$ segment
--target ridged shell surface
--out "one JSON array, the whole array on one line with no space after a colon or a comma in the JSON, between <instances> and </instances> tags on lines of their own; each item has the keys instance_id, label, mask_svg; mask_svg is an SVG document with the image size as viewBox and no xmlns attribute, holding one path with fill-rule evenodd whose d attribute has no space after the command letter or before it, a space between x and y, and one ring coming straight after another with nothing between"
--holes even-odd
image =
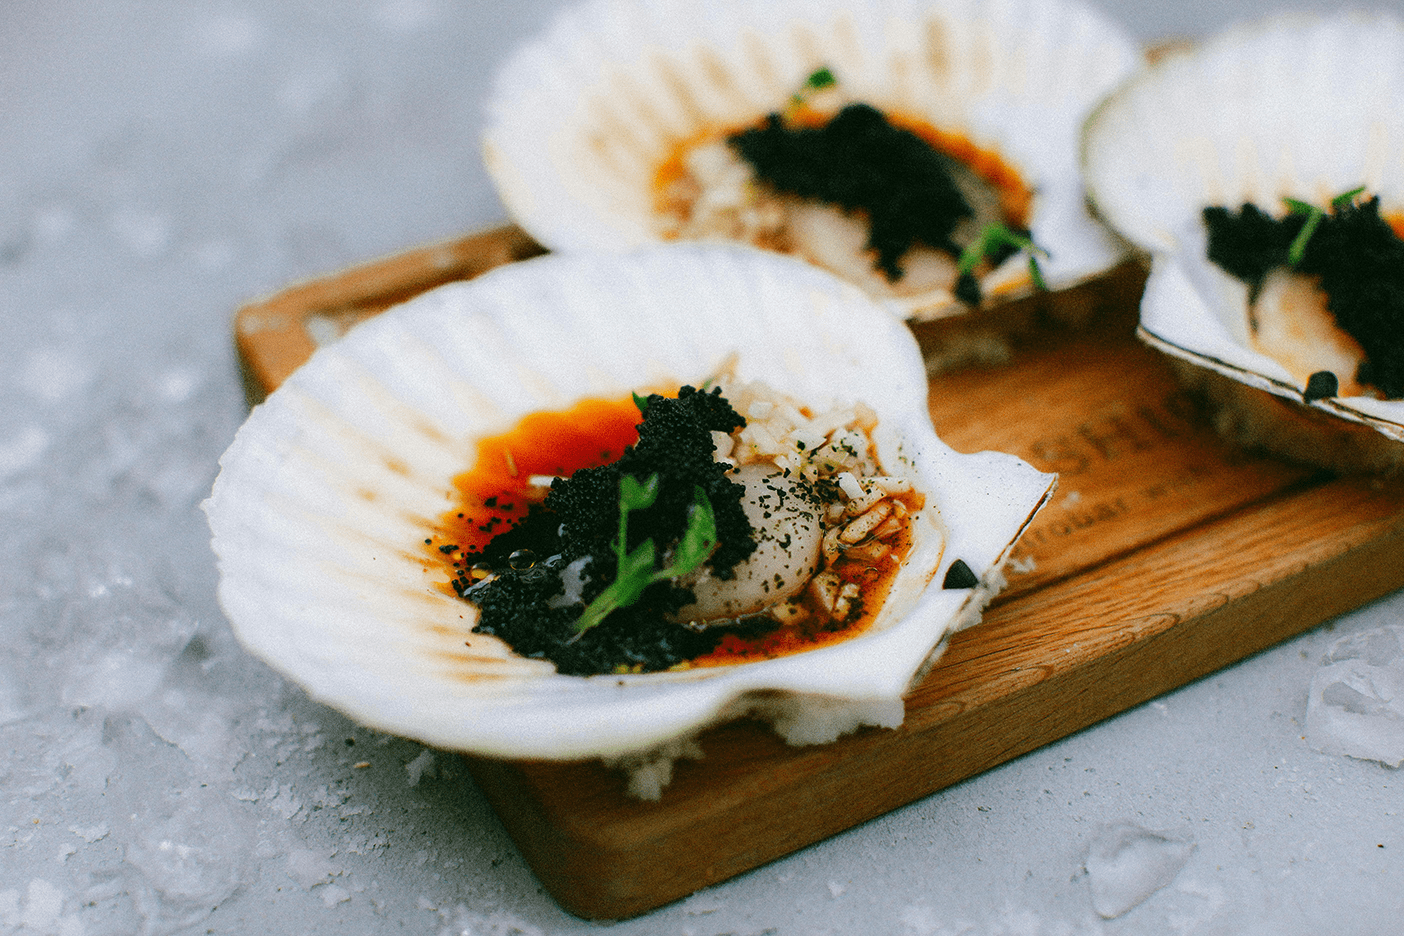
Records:
<instances>
[{"instance_id":1,"label":"ridged shell surface","mask_svg":"<svg viewBox=\"0 0 1404 936\"><path fill-rule=\"evenodd\" d=\"M225 455L207 509L220 571L219 599L243 644L324 702L371 726L446 748L502 757L583 758L641 752L757 707L793 719L775 698L891 709L952 629L973 622L999 582L1009 547L1049 494L1053 478L1004 453L956 454L936 438L926 409L927 387L918 349L904 327L855 288L801 262L751 249L677 245L595 258L552 256L508 266L471 282L441 287L353 329L341 342L322 348L251 414ZM503 431L531 412L561 409L588 397L625 398L635 389L702 382L730 359L740 380L757 380L814 405L864 401L878 412L875 440L884 464L901 468L927 496L912 550L872 628L844 643L776 659L673 673L587 677L559 676L550 664L518 657L496 638L472 633L476 610L444 589L447 578L422 545L454 502L454 476L466 470L478 438ZM960 558L982 579L976 588L942 590L943 575Z\"/></svg>"},{"instance_id":2,"label":"ridged shell surface","mask_svg":"<svg viewBox=\"0 0 1404 936\"><path fill-rule=\"evenodd\" d=\"M1115 265L1123 248L1087 212L1076 159L1080 125L1097 101L1139 66L1139 51L1124 34L1077 0L723 0L591 0L563 14L544 35L522 48L500 72L492 96L484 148L487 165L509 210L522 226L552 250L626 249L658 240L653 176L672 149L705 130L740 129L781 108L815 69L829 67L846 98L914 117L1001 155L1035 192L1030 218L1033 240L1051 253L1042 265L1050 287L1069 286ZM986 294L1015 294L1029 282L1025 264L1016 257L985 277ZM913 302L930 303L927 298L891 300L895 312L911 316ZM948 294L941 310L921 309L923 315L950 314L961 309Z\"/></svg>"},{"instance_id":3,"label":"ridged shell surface","mask_svg":"<svg viewBox=\"0 0 1404 936\"><path fill-rule=\"evenodd\" d=\"M1386 15L1346 14L1330 17L1286 16L1230 30L1197 49L1167 57L1112 95L1086 124L1083 143L1084 170L1090 195L1102 217L1129 239L1153 253L1153 266L1141 307L1141 336L1165 351L1246 384L1300 401L1305 387L1282 364L1252 347L1248 335L1248 288L1207 260L1203 208L1253 203L1273 215L1282 213L1284 197L1324 206L1334 197L1361 186L1379 198L1385 216L1404 213L1404 24ZM1375 428L1389 437L1404 442L1404 402L1353 396L1313 401L1314 408Z\"/></svg>"}]
</instances>

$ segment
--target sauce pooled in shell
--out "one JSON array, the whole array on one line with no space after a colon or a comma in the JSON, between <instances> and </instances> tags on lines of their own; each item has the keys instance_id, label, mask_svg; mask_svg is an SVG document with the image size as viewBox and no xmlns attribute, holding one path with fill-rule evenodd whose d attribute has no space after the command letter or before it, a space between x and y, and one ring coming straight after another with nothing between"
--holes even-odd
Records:
<instances>
[{"instance_id":1,"label":"sauce pooled in shell","mask_svg":"<svg viewBox=\"0 0 1404 936\"><path fill-rule=\"evenodd\" d=\"M742 385L742 397L751 412L767 417L748 423L721 393L682 388L675 399L655 394L638 403L607 401L586 401L566 412L531 414L510 433L481 441L475 467L457 480L463 506L445 517L439 537L426 542L451 570L453 590L480 610L477 631L498 635L520 655L550 660L562 674L630 673L738 662L804 650L854 635L873 618L910 544L910 516L923 505L910 483L878 474L869 436L856 424L872 422L862 405L823 435L805 415L756 385ZM621 477L660 477L656 503L624 514L630 553L648 541L658 556L650 569L665 569L682 547L703 496L716 517L716 546L704 565L688 574L649 581L635 602L608 612L599 625L580 630L583 613L624 573L616 548L621 517ZM788 415L801 423L777 439Z\"/></svg>"}]
</instances>

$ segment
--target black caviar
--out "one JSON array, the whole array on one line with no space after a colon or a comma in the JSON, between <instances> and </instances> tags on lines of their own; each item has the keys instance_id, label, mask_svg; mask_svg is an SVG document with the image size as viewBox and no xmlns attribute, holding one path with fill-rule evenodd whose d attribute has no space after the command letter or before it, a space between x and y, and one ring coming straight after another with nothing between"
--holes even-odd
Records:
<instances>
[{"instance_id":1,"label":"black caviar","mask_svg":"<svg viewBox=\"0 0 1404 936\"><path fill-rule=\"evenodd\" d=\"M876 267L892 282L904 276L900 258L916 243L958 256L961 248L951 240L957 224L975 214L952 177L958 161L934 148L915 133L891 124L882 112L864 103L849 104L823 126L790 126L776 113L769 114L762 126L744 130L727 137L732 148L753 167L758 177L779 191L867 213L869 221L868 248L876 252Z\"/></svg>"},{"instance_id":2,"label":"black caviar","mask_svg":"<svg viewBox=\"0 0 1404 936\"><path fill-rule=\"evenodd\" d=\"M651 584L636 604L619 609L577 638L575 627L584 607L614 580L618 561L612 544L618 533L621 477L626 474L642 482L657 474L660 492L654 505L628 514L629 549L652 537L659 557L665 555L685 533L697 486L703 490L715 514L718 544L708 563L714 576L725 578L756 549L755 534L740 503L746 489L726 476L726 466L715 461L712 431L731 432L746 424L716 388L711 393L684 386L675 399L653 394L643 403L638 442L611 464L581 470L553 482L544 502L531 508L523 519L497 536L478 553L469 554L454 589L481 610L475 631L499 636L522 656L551 660L564 675L589 675L625 670L656 671L711 651L722 637L720 629L696 630L666 620L666 616L695 600L691 589L664 580Z\"/></svg>"},{"instance_id":3,"label":"black caviar","mask_svg":"<svg viewBox=\"0 0 1404 936\"><path fill-rule=\"evenodd\" d=\"M1224 207L1204 208L1203 217L1208 233L1208 258L1247 285L1254 296L1270 271L1287 266L1303 274L1318 277L1337 325L1359 343L1365 354L1355 377L1361 383L1373 386L1390 399L1404 398L1404 243L1380 215L1378 197L1356 204L1349 201L1336 203L1322 216L1296 265L1290 264L1290 248L1307 223L1310 215L1298 211L1277 219L1248 203L1235 213Z\"/></svg>"}]
</instances>

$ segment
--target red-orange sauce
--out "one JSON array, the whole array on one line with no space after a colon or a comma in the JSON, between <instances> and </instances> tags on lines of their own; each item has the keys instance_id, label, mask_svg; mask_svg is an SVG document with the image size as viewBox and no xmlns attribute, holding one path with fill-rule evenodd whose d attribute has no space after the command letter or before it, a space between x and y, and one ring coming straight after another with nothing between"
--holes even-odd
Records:
<instances>
[{"instance_id":1,"label":"red-orange sauce","mask_svg":"<svg viewBox=\"0 0 1404 936\"><path fill-rule=\"evenodd\" d=\"M567 476L583 468L600 466L619 459L626 448L638 441L637 425L642 419L633 398L621 400L586 399L563 411L531 413L506 432L479 440L472 468L453 479L459 496L456 508L444 516L440 526L447 543L457 545L467 554L479 551L497 534L525 516L530 505L542 499L546 489L529 483L533 475Z\"/></svg>"},{"instance_id":2,"label":"red-orange sauce","mask_svg":"<svg viewBox=\"0 0 1404 936\"><path fill-rule=\"evenodd\" d=\"M459 496L456 506L442 517L438 534L425 545L455 580L474 562L474 556L497 534L525 516L530 506L544 498L545 488L529 483L533 475L568 476L578 470L614 462L638 439L639 410L631 398L627 400L586 399L564 411L530 413L507 432L479 440L472 468L453 479ZM786 655L836 643L859 634L872 623L911 544L909 528L888 540L893 550L873 563L843 557L830 567L844 583L855 582L862 587L862 606L849 620L825 630L811 623L783 625L777 622L771 631L751 638L728 634L712 652L682 664L693 666L729 665ZM910 494L900 498L911 512L922 507L922 495ZM444 584L444 591L453 595L452 585Z\"/></svg>"},{"instance_id":3,"label":"red-orange sauce","mask_svg":"<svg viewBox=\"0 0 1404 936\"><path fill-rule=\"evenodd\" d=\"M917 135L935 149L964 164L998 193L1005 224L1027 230L1033 191L1023 180L1019 172L992 149L981 148L963 135L942 130L921 119L901 113L884 111L884 115L890 123ZM752 124L726 129L713 126L698 131L676 142L654 174L653 185L655 208L661 213L676 214L688 207L677 202L675 184L686 176L684 157L696 147L762 123L758 121ZM802 126L821 126L833 116L804 106L786 114L786 120Z\"/></svg>"}]
</instances>

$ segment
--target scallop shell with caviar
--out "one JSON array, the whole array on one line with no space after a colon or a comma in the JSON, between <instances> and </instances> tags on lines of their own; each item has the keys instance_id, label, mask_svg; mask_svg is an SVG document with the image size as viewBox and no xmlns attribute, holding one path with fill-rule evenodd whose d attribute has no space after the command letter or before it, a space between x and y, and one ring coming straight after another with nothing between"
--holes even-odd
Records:
<instances>
[{"instance_id":1,"label":"scallop shell with caviar","mask_svg":"<svg viewBox=\"0 0 1404 936\"><path fill-rule=\"evenodd\" d=\"M811 97L818 113L832 112L847 102L863 102L984 155L963 155L1009 201L1016 202L1035 243L1049 252L1040 262L1050 288L1068 287L1109 269L1124 257L1122 246L1087 211L1076 157L1078 128L1097 101L1140 65L1139 51L1125 35L1078 0L624 0L590 0L562 15L543 35L520 49L497 75L484 147L487 166L510 213L532 236L554 251L619 250L668 239L738 239L800 255L857 283L904 318L937 318L969 309L953 297L954 260L920 245L903 256L904 275L892 282L875 268L863 218L793 198L768 196L724 141L726 134L759 124L768 113L782 111L810 75L827 67L837 83ZM986 304L1018 296L1033 288L1026 255L1020 254L980 277ZM689 189L676 211L664 182L669 166L686 167ZM981 218L992 191L973 174L958 178Z\"/></svg>"},{"instance_id":2,"label":"scallop shell with caviar","mask_svg":"<svg viewBox=\"0 0 1404 936\"><path fill-rule=\"evenodd\" d=\"M1302 408L1307 376L1318 370L1333 370L1353 380L1353 362L1326 356L1336 330L1320 305L1291 322L1300 327L1316 325L1305 337L1270 342L1266 326L1250 322L1248 288L1207 260L1202 210L1209 205L1236 209L1246 202L1279 216L1287 197L1325 207L1334 196L1361 187L1379 199L1385 217L1404 216L1404 25L1394 18L1361 14L1332 17L1288 16L1232 30L1194 50L1165 58L1112 95L1087 122L1082 155L1089 193L1101 215L1128 239L1153 253L1152 270L1142 302L1140 333L1147 342L1194 366L1184 371L1237 411L1225 416L1241 438L1321 465L1389 470L1404 463L1404 402L1360 394L1319 399ZM1329 443L1292 423L1291 411L1338 437ZM1255 391L1265 391L1296 403L1267 400L1254 408Z\"/></svg>"},{"instance_id":3,"label":"scallop shell with caviar","mask_svg":"<svg viewBox=\"0 0 1404 936\"><path fill-rule=\"evenodd\" d=\"M324 702L373 727L449 749L500 757L565 759L622 756L659 748L712 724L758 710L795 742L826 740L861 723L900 723L903 695L953 630L974 622L998 586L1011 545L1049 495L1053 478L1004 453L957 454L936 439L926 409L927 387L917 347L903 326L850 285L798 261L745 248L677 245L597 257L547 256L432 291L355 328L342 341L321 349L250 415L221 461L221 471L206 505L220 572L219 600L243 645ZM584 398L626 399L635 388L701 382L724 366L816 406L863 400L878 413L874 440L885 468L907 475L926 496L915 527L914 544L873 626L846 642L784 657L720 667L637 675L563 676L548 663L519 657L495 637L473 633L476 610L444 588L449 578L423 545L454 501L454 477L467 469L478 438L501 432L531 412L561 410ZM946 572L959 558L979 577L975 587L943 589Z\"/></svg>"}]
</instances>

